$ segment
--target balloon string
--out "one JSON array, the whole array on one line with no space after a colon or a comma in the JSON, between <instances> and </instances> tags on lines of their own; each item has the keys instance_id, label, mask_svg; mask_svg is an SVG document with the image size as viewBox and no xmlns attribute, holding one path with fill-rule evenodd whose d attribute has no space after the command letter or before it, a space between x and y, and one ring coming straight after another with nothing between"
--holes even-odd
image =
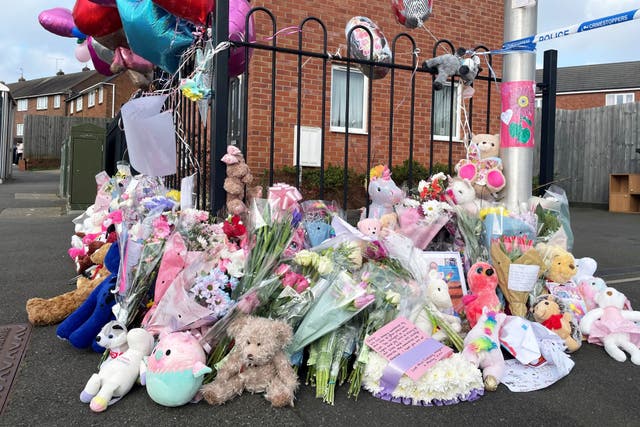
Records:
<instances>
[{"instance_id":1,"label":"balloon string","mask_svg":"<svg viewBox=\"0 0 640 427\"><path fill-rule=\"evenodd\" d=\"M428 28L424 23L423 21L420 21L419 26L425 30L434 40L434 41L438 42L439 40ZM440 45L446 53L451 53L447 47L443 44Z\"/></svg>"},{"instance_id":2,"label":"balloon string","mask_svg":"<svg viewBox=\"0 0 640 427\"><path fill-rule=\"evenodd\" d=\"M301 32L303 30L299 27L295 26L291 26L283 28L282 28L272 35L261 40L264 41L269 41L275 38L279 35L283 34L284 35L289 35Z\"/></svg>"},{"instance_id":3,"label":"balloon string","mask_svg":"<svg viewBox=\"0 0 640 427\"><path fill-rule=\"evenodd\" d=\"M412 54L415 55L416 59L415 67L414 68L410 78L410 83L414 80L419 64L419 56L420 50L419 48L415 48ZM410 87L408 91L407 91L402 99L399 104L395 107L394 112L396 111L402 106L406 99L409 94L409 92L411 89Z\"/></svg>"}]
</instances>

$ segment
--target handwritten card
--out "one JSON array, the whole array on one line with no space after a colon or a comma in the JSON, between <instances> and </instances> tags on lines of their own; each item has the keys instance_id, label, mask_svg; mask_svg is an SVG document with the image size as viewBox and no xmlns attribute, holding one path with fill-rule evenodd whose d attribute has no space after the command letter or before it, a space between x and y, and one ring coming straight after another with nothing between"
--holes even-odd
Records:
<instances>
[{"instance_id":1,"label":"handwritten card","mask_svg":"<svg viewBox=\"0 0 640 427\"><path fill-rule=\"evenodd\" d=\"M508 289L518 291L528 292L532 291L537 280L540 267L537 265L511 264L509 268Z\"/></svg>"},{"instance_id":2,"label":"handwritten card","mask_svg":"<svg viewBox=\"0 0 640 427\"><path fill-rule=\"evenodd\" d=\"M431 338L407 319L401 317L394 320L367 338L365 342L368 346L389 361L395 372L406 375L416 381L433 365L438 361L448 357L453 353L452 349Z\"/></svg>"}]
</instances>

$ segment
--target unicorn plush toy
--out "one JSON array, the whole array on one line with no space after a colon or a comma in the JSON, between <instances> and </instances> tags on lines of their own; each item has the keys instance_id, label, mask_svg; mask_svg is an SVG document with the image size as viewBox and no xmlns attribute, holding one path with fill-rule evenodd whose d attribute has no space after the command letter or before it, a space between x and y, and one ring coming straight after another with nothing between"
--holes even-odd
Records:
<instances>
[{"instance_id":1,"label":"unicorn plush toy","mask_svg":"<svg viewBox=\"0 0 640 427\"><path fill-rule=\"evenodd\" d=\"M368 193L371 200L369 211L368 218L375 218L380 219L385 215L394 213L393 207L404 199L404 193L395 183L391 178L391 172L387 166L378 166L371 170L370 181L368 187Z\"/></svg>"}]
</instances>

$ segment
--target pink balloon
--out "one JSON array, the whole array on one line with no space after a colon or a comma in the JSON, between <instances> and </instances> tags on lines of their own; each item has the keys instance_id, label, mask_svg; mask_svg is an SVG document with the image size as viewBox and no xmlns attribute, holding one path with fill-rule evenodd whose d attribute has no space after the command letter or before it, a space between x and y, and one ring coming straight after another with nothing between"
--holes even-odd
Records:
<instances>
[{"instance_id":1,"label":"pink balloon","mask_svg":"<svg viewBox=\"0 0 640 427\"><path fill-rule=\"evenodd\" d=\"M130 50L129 48L117 47L114 52L114 58L111 66L111 70L114 74L126 69L134 70L142 74L150 73L154 68L154 64L141 57Z\"/></svg>"},{"instance_id":2,"label":"pink balloon","mask_svg":"<svg viewBox=\"0 0 640 427\"><path fill-rule=\"evenodd\" d=\"M58 8L49 9L41 12L38 17L39 22L42 27L48 31L54 34L65 37L74 37L72 31L75 26L71 11L65 8L57 7Z\"/></svg>"},{"instance_id":3,"label":"pink balloon","mask_svg":"<svg viewBox=\"0 0 640 427\"><path fill-rule=\"evenodd\" d=\"M75 56L78 61L82 63L86 63L90 61L91 60L91 56L87 45L87 41L85 39L85 41L78 45L77 46L75 50Z\"/></svg>"},{"instance_id":4,"label":"pink balloon","mask_svg":"<svg viewBox=\"0 0 640 427\"><path fill-rule=\"evenodd\" d=\"M103 75L107 76L111 76L113 74L110 69L110 64L103 60L100 56L96 50L96 43L99 49L100 48L107 50L107 49L100 45L94 40L90 37L88 37L87 42L87 46L90 57L96 71Z\"/></svg>"},{"instance_id":5,"label":"pink balloon","mask_svg":"<svg viewBox=\"0 0 640 427\"><path fill-rule=\"evenodd\" d=\"M229 41L243 41L245 37L245 29L246 17L252 7L247 0L229 0ZM247 64L245 64L245 48L232 48L230 50L228 63L230 68L228 72L230 78L240 75L245 71ZM253 15L249 18L248 39L249 42L255 42L255 28ZM251 58L252 52L250 48L248 57Z\"/></svg>"}]
</instances>

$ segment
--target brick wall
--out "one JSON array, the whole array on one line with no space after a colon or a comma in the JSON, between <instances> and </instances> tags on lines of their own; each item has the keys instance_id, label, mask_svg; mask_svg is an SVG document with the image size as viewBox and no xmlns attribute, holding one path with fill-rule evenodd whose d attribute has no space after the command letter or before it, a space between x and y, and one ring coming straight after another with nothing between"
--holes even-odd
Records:
<instances>
[{"instance_id":1,"label":"brick wall","mask_svg":"<svg viewBox=\"0 0 640 427\"><path fill-rule=\"evenodd\" d=\"M68 115L74 117L103 117L112 118L112 112L116 116L120 108L131 96L137 89L129 75L128 72L123 72L111 79L107 84L103 84L103 102L99 103L98 86L95 87L95 105L90 107L88 102L89 93L82 93L82 111L77 111L77 97L73 99L73 113L69 112ZM83 82L82 88L86 88L103 81L105 76L97 75L97 81L91 82ZM115 104L112 92L114 87L110 84L115 84ZM112 104L116 106L112 111Z\"/></svg>"},{"instance_id":2,"label":"brick wall","mask_svg":"<svg viewBox=\"0 0 640 427\"><path fill-rule=\"evenodd\" d=\"M575 110L592 108L606 106L606 92L600 92L598 93L572 94L558 94L556 100L556 108L560 109ZM635 95L635 101L640 102L640 91L634 91Z\"/></svg>"},{"instance_id":3,"label":"brick wall","mask_svg":"<svg viewBox=\"0 0 640 427\"><path fill-rule=\"evenodd\" d=\"M301 0L295 3L270 0L252 1L253 7L264 6L274 14L276 30L300 24L303 19L311 15L320 19L327 28L327 52L333 54L340 48L341 55L346 56L345 25L350 18L363 13L380 27L391 45L396 34L405 32L415 39L416 45L420 50L419 63L433 56L434 39L422 28L409 30L396 22L388 0L369 1L364 9L362 2L350 0L320 2ZM373 163L387 163L390 131L393 137L393 164L400 163L409 156L411 94L410 71L395 71L394 104L390 107L391 73L382 79L373 80L371 115L371 128L368 135L349 135L349 166L362 171L366 168L367 142L371 137ZM455 46L471 48L480 45L495 49L503 43L503 1L485 0L472 3L454 0L435 3L434 13L425 24L436 37L449 39ZM254 50L250 65L249 109L248 114L248 161L254 170L261 170L268 167L271 119L271 92L272 88L271 53L263 50ZM293 142L297 111L297 96L298 59L296 55L278 54L277 58L274 154L276 167L293 164ZM414 128L413 132L414 158L425 165L429 162L431 99L431 75L423 73L416 73ZM301 121L302 126L320 127L322 122L322 59L303 57ZM331 62L327 67L327 90L324 95L326 104L325 121L326 164L342 164L344 159L345 134L329 130L331 102ZM483 133L486 129L486 81L476 85L473 109L473 132ZM318 23L310 22L305 25L302 48L307 51L322 52L323 36ZM266 38L273 34L272 23L263 12L254 15L256 22L256 36L259 43L272 44ZM411 66L413 48L406 37L397 40L395 63ZM499 132L500 97L494 84L492 92L490 132ZM434 147L434 161L446 163L448 156L448 142L435 142ZM298 33L278 36L278 46L298 49L298 38ZM453 154L454 162L464 155L464 146L454 142ZM497 74L501 74L501 58L493 57L493 68ZM388 124L393 111L393 128ZM489 75L485 64L483 75ZM444 54L445 50L439 50L436 55Z\"/></svg>"}]
</instances>

